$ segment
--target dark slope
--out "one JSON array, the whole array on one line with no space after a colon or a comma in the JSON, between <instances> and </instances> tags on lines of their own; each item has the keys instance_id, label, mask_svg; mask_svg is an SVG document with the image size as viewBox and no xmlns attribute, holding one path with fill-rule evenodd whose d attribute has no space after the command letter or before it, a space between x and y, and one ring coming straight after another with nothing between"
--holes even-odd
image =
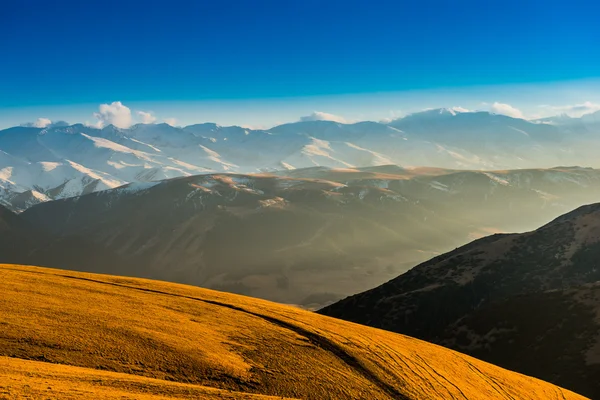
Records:
<instances>
[{"instance_id":1,"label":"dark slope","mask_svg":"<svg viewBox=\"0 0 600 400\"><path fill-rule=\"evenodd\" d=\"M444 344L510 368L516 369L571 388L594 398L600 397L599 359L597 355L600 337L598 327L599 297L585 294L592 290L586 285L600 280L600 203L582 207L533 232L523 234L495 235L477 241L422 264L384 285L345 299L320 311L324 314L397 332ZM575 301L581 297L591 297L588 301Z\"/></svg>"},{"instance_id":2,"label":"dark slope","mask_svg":"<svg viewBox=\"0 0 600 400\"><path fill-rule=\"evenodd\" d=\"M476 310L449 326L439 344L467 353L476 357L528 375L543 377L567 387L575 388L593 398L598 398L600 377L600 281L594 284L582 285L570 289L554 290L511 297L506 300Z\"/></svg>"},{"instance_id":3,"label":"dark slope","mask_svg":"<svg viewBox=\"0 0 600 400\"><path fill-rule=\"evenodd\" d=\"M453 245L459 237L467 237L474 228L461 226L459 221L432 213L429 209L392 191L373 186L366 188L362 185L353 187L330 181L286 179L266 176L208 175L168 180L146 190L133 187L93 194L75 199L46 203L22 213L22 218L66 243L78 238L85 238L111 254L117 254L120 260L110 264L110 273L155 278L187 283L303 305L326 304L351 293L382 282L405 269L406 265L426 253ZM107 272L104 251L93 254L96 272ZM63 267L72 268L73 263L62 263ZM420 243L423 237L429 238L428 243Z\"/></svg>"},{"instance_id":4,"label":"dark slope","mask_svg":"<svg viewBox=\"0 0 600 400\"><path fill-rule=\"evenodd\" d=\"M30 222L0 205L0 262L55 266L64 263L65 267L85 271L91 271L101 269L108 271L113 271L118 259L118 257L108 249L104 249L82 236L72 236L67 239L43 229L34 221Z\"/></svg>"},{"instance_id":5,"label":"dark slope","mask_svg":"<svg viewBox=\"0 0 600 400\"><path fill-rule=\"evenodd\" d=\"M37 247L36 239L40 236L31 225L5 207L0 204L0 258L5 262L14 262L22 258L25 252L33 248Z\"/></svg>"}]
</instances>

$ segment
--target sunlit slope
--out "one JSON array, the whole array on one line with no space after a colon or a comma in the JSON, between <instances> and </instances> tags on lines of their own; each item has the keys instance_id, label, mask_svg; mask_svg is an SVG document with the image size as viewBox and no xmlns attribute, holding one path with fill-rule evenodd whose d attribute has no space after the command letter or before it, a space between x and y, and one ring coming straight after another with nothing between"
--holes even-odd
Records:
<instances>
[{"instance_id":1,"label":"sunlit slope","mask_svg":"<svg viewBox=\"0 0 600 400\"><path fill-rule=\"evenodd\" d=\"M0 265L0 356L12 357L0 359L0 394L12 396L26 390L41 390L40 381L48 382L46 389L56 397L68 398L78 391L103 390L101 397L142 396L187 397L227 396L245 399L246 393L309 399L511 399L579 399L583 397L536 379L520 375L423 341L318 315L290 307L255 299L177 284L31 267ZM210 392L210 388L221 389L224 393ZM197 390L196 394L185 394L185 390Z\"/></svg>"},{"instance_id":2,"label":"sunlit slope","mask_svg":"<svg viewBox=\"0 0 600 400\"><path fill-rule=\"evenodd\" d=\"M24 360L6 357L0 357L0 399L26 399L126 399L155 400L167 398L194 399L237 399L257 400L282 399L279 397L237 392L184 383L172 382L128 374L54 364L45 362Z\"/></svg>"}]
</instances>

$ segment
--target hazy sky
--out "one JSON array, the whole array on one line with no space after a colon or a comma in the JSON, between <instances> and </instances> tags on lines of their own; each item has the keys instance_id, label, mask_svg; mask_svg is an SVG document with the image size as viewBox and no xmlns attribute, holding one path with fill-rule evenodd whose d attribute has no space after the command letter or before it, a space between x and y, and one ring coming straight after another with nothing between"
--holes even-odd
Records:
<instances>
[{"instance_id":1,"label":"hazy sky","mask_svg":"<svg viewBox=\"0 0 600 400\"><path fill-rule=\"evenodd\" d=\"M592 110L600 101L600 26L597 22L597 7L593 1L395 1L280 0L226 1L44 1L19 0L3 2L0 15L0 128L40 118L96 123L100 105L119 101L129 108L135 121L145 119L138 111L149 113L158 121L176 119L179 124L206 121L257 126L267 126L299 119L316 111L338 115L347 120L392 118L422 108L459 106L471 109L491 109L498 112L516 113L509 105L527 117L541 116L588 102Z\"/></svg>"}]
</instances>

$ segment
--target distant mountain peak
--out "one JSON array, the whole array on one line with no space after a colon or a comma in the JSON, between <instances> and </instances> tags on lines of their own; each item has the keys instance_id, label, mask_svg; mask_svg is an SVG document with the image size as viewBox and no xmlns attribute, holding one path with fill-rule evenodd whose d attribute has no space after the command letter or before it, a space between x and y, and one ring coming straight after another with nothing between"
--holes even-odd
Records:
<instances>
[{"instance_id":1,"label":"distant mountain peak","mask_svg":"<svg viewBox=\"0 0 600 400\"><path fill-rule=\"evenodd\" d=\"M412 113L400 118L399 118L394 121L400 121L404 119L421 118L449 117L453 117L460 114L471 113L472 111L465 109L461 107L447 107L445 108L434 108L416 112Z\"/></svg>"},{"instance_id":2,"label":"distant mountain peak","mask_svg":"<svg viewBox=\"0 0 600 400\"><path fill-rule=\"evenodd\" d=\"M443 108L439 109L440 114L450 114L454 116L461 113L466 113L471 112L471 111L462 107L456 106L455 107L445 108Z\"/></svg>"},{"instance_id":3,"label":"distant mountain peak","mask_svg":"<svg viewBox=\"0 0 600 400\"><path fill-rule=\"evenodd\" d=\"M523 120L481 111L473 112L460 107L449 107L428 110L412 114L387 124L369 121L345 123L328 120L300 121L281 125L268 129L254 129L235 126L222 126L213 122L177 127L166 124L136 124L127 129L109 125L103 128L79 124L41 128L16 127L0 131L0 150L13 157L1 157L0 170L12 167L12 191L44 187L42 193L66 181L78 180L90 174L112 181L131 182L163 179L209 172L232 172L249 173L287 168L304 168L317 165L336 168L353 166L364 167L392 164L453 169L502 170L518 168L549 168L559 165L599 166L594 149L600 139L587 133L600 133L600 120L589 114L587 122L561 126ZM51 171L39 171L39 162L54 162L65 166ZM85 168L75 172L64 160L70 160ZM577 142L586 137L590 142ZM8 198L2 193L3 202Z\"/></svg>"}]
</instances>

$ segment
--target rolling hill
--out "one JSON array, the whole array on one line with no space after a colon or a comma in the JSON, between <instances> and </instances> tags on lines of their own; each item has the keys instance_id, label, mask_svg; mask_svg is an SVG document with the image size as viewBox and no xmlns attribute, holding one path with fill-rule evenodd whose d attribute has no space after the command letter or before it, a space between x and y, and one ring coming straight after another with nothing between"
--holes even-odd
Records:
<instances>
[{"instance_id":1,"label":"rolling hill","mask_svg":"<svg viewBox=\"0 0 600 400\"><path fill-rule=\"evenodd\" d=\"M29 227L33 233L23 234L8 232L1 236L13 241L21 235L23 244L13 249L20 250L21 256L9 258L0 252L0 261L150 278L190 284L318 309L351 294L369 289L395 277L414 265L489 233L529 230L600 196L600 170L579 168L557 168L545 170L485 171L456 171L425 168L407 169L393 165L360 169L313 168L291 171L290 176L266 174L209 174L148 183L139 183L73 198L47 202L33 207L13 219ZM31 240L34 235L46 237Z\"/></svg>"},{"instance_id":2,"label":"rolling hill","mask_svg":"<svg viewBox=\"0 0 600 400\"><path fill-rule=\"evenodd\" d=\"M439 399L443 398L488 399L584 399L578 395L542 381L502 369L462 354L409 337L337 320L291 307L235 295L164 282L1 264L0 331L0 394L12 398L40 397L51 398L101 397L106 398L207 398L260 399L264 398L341 399Z\"/></svg>"},{"instance_id":3,"label":"rolling hill","mask_svg":"<svg viewBox=\"0 0 600 400\"><path fill-rule=\"evenodd\" d=\"M347 298L323 309L320 313L409 335L448 346L505 367L558 384L594 398L600 398L600 296L598 284L600 277L600 204L591 204L562 216L537 230L521 234L498 234L481 239L419 265L381 286Z\"/></svg>"}]
</instances>

